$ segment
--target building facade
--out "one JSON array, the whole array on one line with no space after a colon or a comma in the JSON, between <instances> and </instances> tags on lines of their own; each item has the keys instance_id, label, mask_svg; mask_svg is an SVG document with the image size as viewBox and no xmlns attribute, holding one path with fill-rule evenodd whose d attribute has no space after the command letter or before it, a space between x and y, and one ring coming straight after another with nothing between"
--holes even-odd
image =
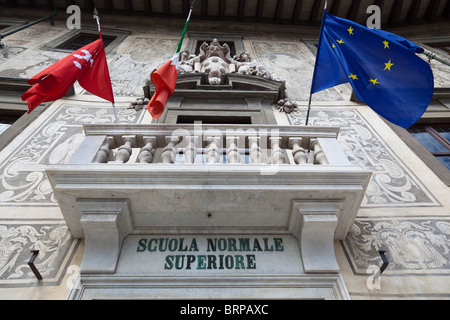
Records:
<instances>
[{"instance_id":1,"label":"building facade","mask_svg":"<svg viewBox=\"0 0 450 320\"><path fill-rule=\"evenodd\" d=\"M431 104L419 122L408 130L390 124L354 97L351 87L345 84L314 94L308 127L305 122L319 32L323 1L197 1L183 44L177 87L160 119L153 119L144 107L154 91L149 75L174 55L189 8L189 1L87 1L81 4L78 29L76 10L66 13L69 2L42 3L38 2L5 1L1 13L0 107L4 130L0 137L0 298L5 299L192 299L448 299L450 295L450 162L450 56L449 13L450 1L329 1L328 12L366 25L372 15L365 10L373 4L381 9L381 28L402 35L424 47L435 78L435 92ZM119 124L115 120L112 104L93 95L76 83L62 99L44 104L27 115L27 105L19 98L29 87L26 80L99 36L92 12L95 6L99 13ZM29 264L31 257L42 279L38 279Z\"/></svg>"}]
</instances>

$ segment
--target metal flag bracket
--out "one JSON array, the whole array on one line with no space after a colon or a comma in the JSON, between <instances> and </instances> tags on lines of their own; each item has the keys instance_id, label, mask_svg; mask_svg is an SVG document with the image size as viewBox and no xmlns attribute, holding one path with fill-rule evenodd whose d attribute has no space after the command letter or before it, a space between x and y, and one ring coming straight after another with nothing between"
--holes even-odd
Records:
<instances>
[{"instance_id":1,"label":"metal flag bracket","mask_svg":"<svg viewBox=\"0 0 450 320\"><path fill-rule=\"evenodd\" d=\"M28 264L31 269L38 280L42 280L43 278L40 273L37 269L35 265L34 266L34 261L36 258L39 252L39 250L33 250L29 251L32 252L32 255L29 261L28 260Z\"/></svg>"},{"instance_id":2,"label":"metal flag bracket","mask_svg":"<svg viewBox=\"0 0 450 320\"><path fill-rule=\"evenodd\" d=\"M381 276L381 275L385 270L389 264L389 262L386 256L386 251L382 250L380 250L378 251L383 262L383 263L380 267L378 272L376 273L374 277L377 278Z\"/></svg>"}]
</instances>

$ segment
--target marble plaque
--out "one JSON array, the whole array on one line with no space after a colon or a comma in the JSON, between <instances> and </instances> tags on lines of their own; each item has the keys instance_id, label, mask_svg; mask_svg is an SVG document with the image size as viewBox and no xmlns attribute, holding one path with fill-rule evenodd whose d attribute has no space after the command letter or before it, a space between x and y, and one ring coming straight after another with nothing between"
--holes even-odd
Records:
<instances>
[{"instance_id":1,"label":"marble plaque","mask_svg":"<svg viewBox=\"0 0 450 320\"><path fill-rule=\"evenodd\" d=\"M168 276L173 275L195 275L200 276L217 274L221 275L238 274L242 275L251 274L298 274L302 272L302 265L297 240L292 236L286 235L185 235L171 234L173 235L134 235L127 237L124 241L116 274L122 274L150 275L155 274Z\"/></svg>"}]
</instances>

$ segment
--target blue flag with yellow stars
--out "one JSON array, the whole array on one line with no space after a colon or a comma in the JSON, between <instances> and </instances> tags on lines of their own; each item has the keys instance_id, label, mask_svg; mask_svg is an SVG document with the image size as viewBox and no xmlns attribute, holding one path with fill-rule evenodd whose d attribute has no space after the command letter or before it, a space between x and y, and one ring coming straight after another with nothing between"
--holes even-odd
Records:
<instances>
[{"instance_id":1,"label":"blue flag with yellow stars","mask_svg":"<svg viewBox=\"0 0 450 320\"><path fill-rule=\"evenodd\" d=\"M311 94L347 82L351 84L359 100L364 102L380 115L396 125L407 128L416 123L426 110L431 100L434 89L433 75L430 66L415 54L423 52L422 48L399 36L382 30L371 29L351 21L324 13L311 90Z\"/></svg>"}]
</instances>

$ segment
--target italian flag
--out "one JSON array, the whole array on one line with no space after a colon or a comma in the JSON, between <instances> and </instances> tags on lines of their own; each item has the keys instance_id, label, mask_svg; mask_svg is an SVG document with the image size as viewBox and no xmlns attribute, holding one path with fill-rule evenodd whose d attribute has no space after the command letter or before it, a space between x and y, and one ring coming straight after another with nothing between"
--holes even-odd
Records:
<instances>
[{"instance_id":1,"label":"italian flag","mask_svg":"<svg viewBox=\"0 0 450 320\"><path fill-rule=\"evenodd\" d=\"M165 106L167 101L172 95L175 89L177 79L178 75L179 61L179 52L177 52L172 58L159 68L151 74L151 80L156 89L154 94L148 104L147 109L153 118L157 119L163 114Z\"/></svg>"},{"instance_id":2,"label":"italian flag","mask_svg":"<svg viewBox=\"0 0 450 320\"><path fill-rule=\"evenodd\" d=\"M182 44L192 12L195 4L195 0L193 0L182 34L177 47L176 54L171 59L151 74L151 80L156 89L154 94L148 104L147 109L154 119L158 119L163 113L167 101L172 95L175 89L178 74L179 62L179 57Z\"/></svg>"}]
</instances>

